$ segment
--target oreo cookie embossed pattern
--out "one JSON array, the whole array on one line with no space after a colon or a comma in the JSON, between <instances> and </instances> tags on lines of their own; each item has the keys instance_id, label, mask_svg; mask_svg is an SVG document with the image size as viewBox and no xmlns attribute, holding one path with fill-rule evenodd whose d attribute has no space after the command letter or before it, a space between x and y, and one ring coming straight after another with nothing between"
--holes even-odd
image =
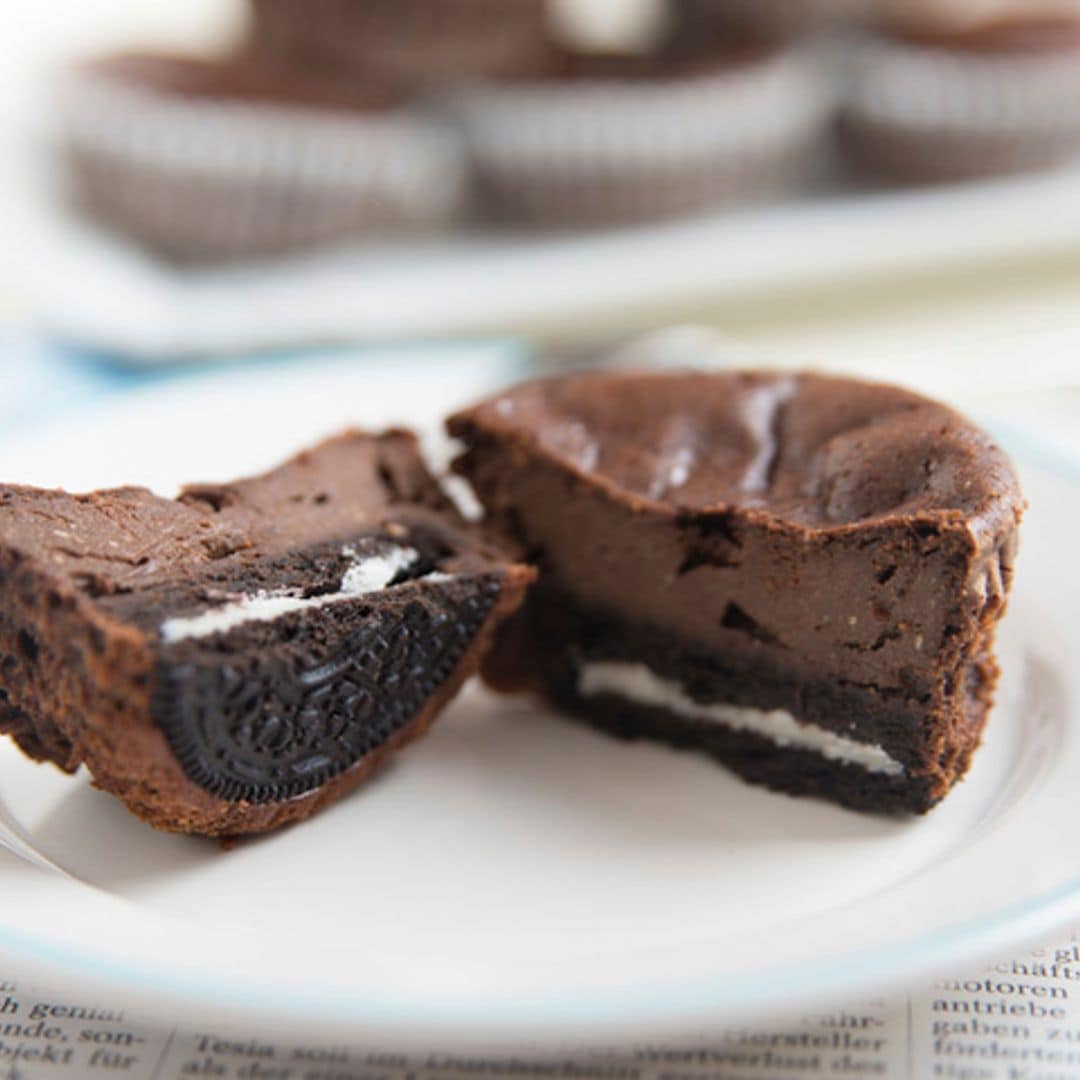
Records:
<instances>
[{"instance_id":1,"label":"oreo cookie embossed pattern","mask_svg":"<svg viewBox=\"0 0 1080 1080\"><path fill-rule=\"evenodd\" d=\"M370 611L336 651L326 655L300 634L300 640L265 649L257 638L230 663L220 663L215 649L209 654L195 642L166 647L158 671L154 711L184 771L204 788L225 799L266 802L305 794L343 771L397 734L453 671L488 616L501 588L497 575L474 578L466 589L452 581L431 585L418 595L415 589L398 589Z\"/></svg>"}]
</instances>

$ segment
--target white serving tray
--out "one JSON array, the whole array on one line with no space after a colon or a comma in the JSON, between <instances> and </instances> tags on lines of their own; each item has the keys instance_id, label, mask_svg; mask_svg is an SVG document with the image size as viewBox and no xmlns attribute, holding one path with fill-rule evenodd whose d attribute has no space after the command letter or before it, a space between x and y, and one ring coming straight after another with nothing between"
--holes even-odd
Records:
<instances>
[{"instance_id":1,"label":"white serving tray","mask_svg":"<svg viewBox=\"0 0 1080 1080\"><path fill-rule=\"evenodd\" d=\"M535 331L630 316L637 322L726 300L930 270L941 271L975 263L1080 248L1080 167L1047 174L948 187L806 195L795 201L680 222L588 233L530 235L475 231L409 244L357 247L254 264L181 269L162 264L98 229L53 216L31 268L38 311L47 328L76 344L147 366L177 358L326 344Z\"/></svg>"}]
</instances>

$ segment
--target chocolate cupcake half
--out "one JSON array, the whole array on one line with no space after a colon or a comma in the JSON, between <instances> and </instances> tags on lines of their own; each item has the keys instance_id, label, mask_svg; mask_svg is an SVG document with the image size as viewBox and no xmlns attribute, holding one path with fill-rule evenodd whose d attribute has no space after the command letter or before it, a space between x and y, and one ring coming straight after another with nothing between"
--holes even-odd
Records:
<instances>
[{"instance_id":1,"label":"chocolate cupcake half","mask_svg":"<svg viewBox=\"0 0 1080 1080\"><path fill-rule=\"evenodd\" d=\"M541 576L485 663L484 674L500 690L537 692L570 713L619 736L649 738L708 753L750 781L795 794L819 796L861 810L920 813L935 805L967 770L990 709L997 670L991 647L1011 583L1022 497L1011 464L987 436L947 407L893 387L811 375L675 373L585 374L519 386L452 417L448 427L467 447L455 466L477 491L492 525L528 550Z\"/></svg>"},{"instance_id":2,"label":"chocolate cupcake half","mask_svg":"<svg viewBox=\"0 0 1080 1080\"><path fill-rule=\"evenodd\" d=\"M909 26L870 37L857 50L842 123L843 144L852 159L867 170L909 181L940 181L1006 174L1052 166L1080 153L1080 20L1073 18L1019 18L957 29L917 30Z\"/></svg>"},{"instance_id":3,"label":"chocolate cupcake half","mask_svg":"<svg viewBox=\"0 0 1080 1080\"><path fill-rule=\"evenodd\" d=\"M392 432L377 436L349 433L316 447L266 475L228 485L188 487L175 502L133 487L80 495L11 486L0 487L0 727L30 756L70 771L85 765L96 785L119 798L131 811L162 830L220 836L260 832L306 818L361 783L385 757L424 732L478 664L496 625L518 605L533 572L508 560L465 525L425 469L411 434Z\"/></svg>"},{"instance_id":4,"label":"chocolate cupcake half","mask_svg":"<svg viewBox=\"0 0 1080 1080\"><path fill-rule=\"evenodd\" d=\"M795 182L811 165L828 116L828 95L814 57L798 47L753 45L716 49L707 57L567 54L544 79L510 80L478 86L462 93L454 105L473 165L482 212L498 220L542 226L621 223L694 213L738 200L766 196Z\"/></svg>"},{"instance_id":5,"label":"chocolate cupcake half","mask_svg":"<svg viewBox=\"0 0 1080 1080\"><path fill-rule=\"evenodd\" d=\"M441 227L457 216L464 190L464 164L458 141L443 128L415 114L383 87L286 71L249 56L214 61L167 55L127 54L88 63L70 72L59 91L58 106L67 171L74 197L89 214L166 256L183 259L237 258L341 242L358 237Z\"/></svg>"},{"instance_id":6,"label":"chocolate cupcake half","mask_svg":"<svg viewBox=\"0 0 1080 1080\"><path fill-rule=\"evenodd\" d=\"M534 70L546 55L549 43L546 0L252 0L252 37L255 47L296 63L371 72L405 87L420 86Z\"/></svg>"}]
</instances>

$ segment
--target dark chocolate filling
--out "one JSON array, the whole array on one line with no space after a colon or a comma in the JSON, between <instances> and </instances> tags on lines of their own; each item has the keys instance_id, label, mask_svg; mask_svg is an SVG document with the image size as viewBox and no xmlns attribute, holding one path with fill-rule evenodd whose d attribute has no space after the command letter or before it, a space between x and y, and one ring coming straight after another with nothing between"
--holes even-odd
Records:
<instances>
[{"instance_id":1,"label":"dark chocolate filling","mask_svg":"<svg viewBox=\"0 0 1080 1080\"><path fill-rule=\"evenodd\" d=\"M544 628L545 640L563 643L551 656L549 688L564 705L578 700L577 682L584 662L624 661L643 664L657 675L679 685L690 699L701 705L720 703L765 710L783 709L799 720L865 744L879 746L908 769L920 766L924 750L911 714L925 707L929 696L923 691L884 690L801 673L795 664L782 666L774 660L727 653L708 653L666 631L630 623L610 614L582 609L560 595L531 603L530 613Z\"/></svg>"},{"instance_id":2,"label":"dark chocolate filling","mask_svg":"<svg viewBox=\"0 0 1080 1080\"><path fill-rule=\"evenodd\" d=\"M605 731L626 738L647 738L708 754L746 779L788 793L824 797L856 809L906 813L925 813L948 789L932 777L943 763L935 761L921 721L937 693L924 687L886 688L822 678L764 655L755 658L752 643L744 653L705 652L669 631L632 623L613 613L587 608L556 588L537 586L514 625L527 639L508 642L507 653L497 649L484 666L499 686L521 685L522 673L513 670L516 651L523 648L541 675L538 687L556 706ZM583 664L607 661L641 663L660 677L676 683L690 699L702 705L720 703L765 710L784 709L797 720L883 750L904 767L903 775L884 775L804 749L780 746L763 735L708 723L610 693L584 695L578 686ZM988 706L986 656L979 654L963 667L963 678L939 689L953 698L971 730L961 754L971 756Z\"/></svg>"},{"instance_id":3,"label":"dark chocolate filling","mask_svg":"<svg viewBox=\"0 0 1080 1080\"><path fill-rule=\"evenodd\" d=\"M646 739L706 754L747 781L786 794L822 798L856 810L890 814L918 814L931 809L943 795L924 777L895 776L869 772L859 766L832 760L810 750L791 747L782 748L761 735L688 720L666 710L640 705L608 694L584 699L575 695L560 701L561 706L592 726L623 739Z\"/></svg>"},{"instance_id":4,"label":"dark chocolate filling","mask_svg":"<svg viewBox=\"0 0 1080 1080\"><path fill-rule=\"evenodd\" d=\"M233 596L285 591L309 598L339 592L345 572L358 559L382 556L406 546L416 552L416 558L397 574L389 584L395 585L424 577L440 567L441 562L454 554L452 543L435 529L415 525L398 538L378 529L365 535L345 535L282 554L245 559L242 552L232 557L211 562L195 577L101 595L96 594L93 580L81 583L109 614L156 636L166 619L193 616L226 602Z\"/></svg>"}]
</instances>

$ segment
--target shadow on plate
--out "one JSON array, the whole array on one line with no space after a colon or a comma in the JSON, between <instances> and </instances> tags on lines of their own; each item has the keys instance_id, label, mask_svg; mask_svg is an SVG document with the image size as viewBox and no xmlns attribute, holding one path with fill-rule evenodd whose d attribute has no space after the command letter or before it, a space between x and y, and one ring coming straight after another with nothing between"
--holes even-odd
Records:
<instances>
[{"instance_id":1,"label":"shadow on plate","mask_svg":"<svg viewBox=\"0 0 1080 1080\"><path fill-rule=\"evenodd\" d=\"M473 687L451 708L427 738L407 750L351 795L306 824L242 841L234 851L224 851L215 841L158 833L128 813L118 801L79 779L45 812L28 837L34 848L79 879L118 893L222 867L220 860L264 860L270 850L288 860L326 845L353 844L358 857L375 834L384 838L397 830L406 849L418 841L418 831L436 828L456 848L494 849L523 839L549 851L570 847L655 858L675 852L708 858L721 849L822 845L841 847L904 843L913 830L949 832L988 828L1022 799L1052 756L1065 708L1059 676L1037 656L1017 650L997 713L1017 718L992 733L974 771L943 808L923 819L908 821L862 815L818 801L793 798L748 785L706 757L644 742L623 742L557 716L525 700L499 698Z\"/></svg>"}]
</instances>

